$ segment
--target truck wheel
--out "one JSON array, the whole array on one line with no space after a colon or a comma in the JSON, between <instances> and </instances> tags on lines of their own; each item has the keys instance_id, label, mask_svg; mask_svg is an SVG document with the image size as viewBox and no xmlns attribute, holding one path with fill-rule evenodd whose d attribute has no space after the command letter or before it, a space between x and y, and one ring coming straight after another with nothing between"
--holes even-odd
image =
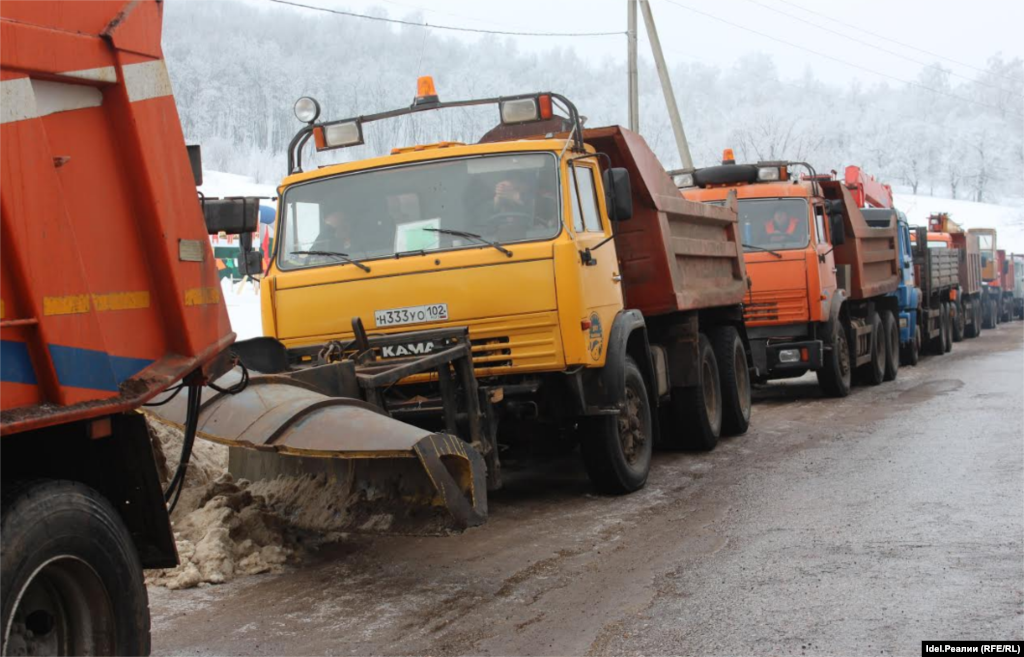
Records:
<instances>
[{"instance_id":1,"label":"truck wheel","mask_svg":"<svg viewBox=\"0 0 1024 657\"><path fill-rule=\"evenodd\" d=\"M703 451L709 451L715 448L722 430L723 415L722 390L719 365L710 341L704 333L700 333L698 347L698 384L694 386L672 388L671 397L671 431L664 444L670 448Z\"/></svg>"},{"instance_id":2,"label":"truck wheel","mask_svg":"<svg viewBox=\"0 0 1024 657\"><path fill-rule=\"evenodd\" d=\"M943 317L945 320L945 329L946 329L943 346L944 352L949 353L952 348L953 340L952 336L953 332L953 315L948 302L943 305Z\"/></svg>"},{"instance_id":3,"label":"truck wheel","mask_svg":"<svg viewBox=\"0 0 1024 657\"><path fill-rule=\"evenodd\" d=\"M882 320L878 312L872 315L871 350L871 360L857 369L856 376L858 384L874 386L881 384L884 379L886 358L885 349L885 337Z\"/></svg>"},{"instance_id":4,"label":"truck wheel","mask_svg":"<svg viewBox=\"0 0 1024 657\"><path fill-rule=\"evenodd\" d=\"M844 397L849 395L851 387L852 361L853 362L846 331L840 320L833 323L831 336L823 357L824 361L822 369L817 372L818 383L826 395L832 397Z\"/></svg>"},{"instance_id":5,"label":"truck wheel","mask_svg":"<svg viewBox=\"0 0 1024 657\"><path fill-rule=\"evenodd\" d=\"M985 329L995 329L995 313L996 309L994 300L982 301L983 307L983 322L982 327Z\"/></svg>"},{"instance_id":6,"label":"truck wheel","mask_svg":"<svg viewBox=\"0 0 1024 657\"><path fill-rule=\"evenodd\" d=\"M592 482L599 491L608 494L624 494L634 492L644 486L649 473L652 453L653 431L651 410L645 384L640 370L632 358L627 356L625 364L625 406L617 416L601 416L584 418L581 424L584 431L581 441L581 451L585 467Z\"/></svg>"},{"instance_id":7,"label":"truck wheel","mask_svg":"<svg viewBox=\"0 0 1024 657\"><path fill-rule=\"evenodd\" d=\"M1004 323L1012 321L1012 302L1008 303L1004 300L1002 306L1001 321Z\"/></svg>"},{"instance_id":8,"label":"truck wheel","mask_svg":"<svg viewBox=\"0 0 1024 657\"><path fill-rule=\"evenodd\" d=\"M952 338L953 342L960 342L964 339L965 321L963 309L959 302L954 302L950 304L952 316Z\"/></svg>"},{"instance_id":9,"label":"truck wheel","mask_svg":"<svg viewBox=\"0 0 1024 657\"><path fill-rule=\"evenodd\" d=\"M964 315L964 328L963 333L965 338L972 338L976 337L980 326L977 322L977 314L975 300L970 298L962 308Z\"/></svg>"},{"instance_id":10,"label":"truck wheel","mask_svg":"<svg viewBox=\"0 0 1024 657\"><path fill-rule=\"evenodd\" d=\"M886 310L883 314L883 321L884 331L886 338L886 353L884 379L886 381L891 381L897 378L900 362L899 352L900 350L900 339L899 326L892 312Z\"/></svg>"},{"instance_id":11,"label":"truck wheel","mask_svg":"<svg viewBox=\"0 0 1024 657\"><path fill-rule=\"evenodd\" d=\"M915 325L914 337L908 348L907 365L915 366L919 363L920 353L922 345L922 340L920 324L918 321Z\"/></svg>"},{"instance_id":12,"label":"truck wheel","mask_svg":"<svg viewBox=\"0 0 1024 657\"><path fill-rule=\"evenodd\" d=\"M722 399L722 424L721 433L728 436L744 434L748 429L751 413L751 383L745 348L738 332L734 326L722 326L715 332L713 346L719 370Z\"/></svg>"},{"instance_id":13,"label":"truck wheel","mask_svg":"<svg viewBox=\"0 0 1024 657\"><path fill-rule=\"evenodd\" d=\"M38 479L4 491L0 557L0 579L2 592L3 654L59 654L148 655L150 651L150 617L141 564L128 530L109 501L93 489L78 482Z\"/></svg>"}]
</instances>

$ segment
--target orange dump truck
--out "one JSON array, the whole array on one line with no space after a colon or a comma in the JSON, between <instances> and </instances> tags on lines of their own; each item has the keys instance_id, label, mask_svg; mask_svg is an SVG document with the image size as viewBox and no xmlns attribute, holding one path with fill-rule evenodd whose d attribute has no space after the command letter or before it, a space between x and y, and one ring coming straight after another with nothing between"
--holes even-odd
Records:
<instances>
[{"instance_id":1,"label":"orange dump truck","mask_svg":"<svg viewBox=\"0 0 1024 657\"><path fill-rule=\"evenodd\" d=\"M951 249L957 251L958 271L957 282L954 286L955 292L950 302L952 341L959 341L964 338L973 338L980 335L983 322L983 308L986 302L985 296L987 292L982 283L982 257L979 245L979 236L966 231L945 212L931 214L928 219L927 249ZM916 244L918 231L912 234Z\"/></svg>"},{"instance_id":2,"label":"orange dump truck","mask_svg":"<svg viewBox=\"0 0 1024 657\"><path fill-rule=\"evenodd\" d=\"M5 2L0 5L0 204L2 224L0 275L0 456L3 484L0 577L2 604L1 654L149 654L149 614L142 568L175 567L177 555L167 508L180 492L192 443L205 427L205 411L224 409L262 449L282 456L315 456L344 463L353 483L370 464L387 480L403 479L401 493L445 514L457 529L482 522L487 515L482 462L469 444L400 422L363 400L343 396L329 384L343 380L356 398L360 369L350 361L315 369L302 382L283 372L270 378L247 374L243 345L235 345L208 237L211 232L250 233L257 227L257 199L199 201L195 187L202 170L186 148L160 46L161 2ZM165 410L179 403L178 425L184 429L182 457L163 491L145 419L136 409L149 403ZM205 384L232 373L234 361L242 362L241 378L219 389ZM432 363L469 362L468 346ZM431 364L402 362L407 371L421 372Z\"/></svg>"},{"instance_id":3,"label":"orange dump truck","mask_svg":"<svg viewBox=\"0 0 1024 657\"><path fill-rule=\"evenodd\" d=\"M983 328L990 329L996 328L998 324L1011 319L1013 302L1013 284L1010 272L1011 264L1004 250L998 249L997 230L988 228L970 228L967 234L977 236L981 258L981 269L983 297Z\"/></svg>"},{"instance_id":4,"label":"orange dump truck","mask_svg":"<svg viewBox=\"0 0 1024 657\"><path fill-rule=\"evenodd\" d=\"M899 331L897 298L892 294L899 284L896 214L887 208L869 221L851 192L858 189L856 183L818 174L806 163L782 161L738 165L728 149L721 165L676 174L675 179L685 199L721 205L731 191L736 194L749 288L745 300L745 318L756 370L762 380L796 377L814 370L826 395L847 396L854 378L873 385L894 377L899 365ZM808 175L796 178L797 169L807 170Z\"/></svg>"}]
</instances>

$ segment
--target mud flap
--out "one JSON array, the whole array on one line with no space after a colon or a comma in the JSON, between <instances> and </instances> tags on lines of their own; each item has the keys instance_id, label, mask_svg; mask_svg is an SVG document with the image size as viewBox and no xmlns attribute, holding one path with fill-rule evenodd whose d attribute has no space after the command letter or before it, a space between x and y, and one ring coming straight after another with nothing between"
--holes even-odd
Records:
<instances>
[{"instance_id":1,"label":"mud flap","mask_svg":"<svg viewBox=\"0 0 1024 657\"><path fill-rule=\"evenodd\" d=\"M323 476L343 499L332 500L338 520L331 530L364 530L379 533L440 533L463 530L483 523L487 518L486 469L483 458L472 446L455 437L422 429L392 418L376 406L354 398L328 396L302 382L285 376L253 376L244 390L232 396L204 388L197 437L230 446L229 470L235 477L257 481L282 476ZM180 427L185 423L185 403L177 401L146 411L155 419Z\"/></svg>"}]
</instances>

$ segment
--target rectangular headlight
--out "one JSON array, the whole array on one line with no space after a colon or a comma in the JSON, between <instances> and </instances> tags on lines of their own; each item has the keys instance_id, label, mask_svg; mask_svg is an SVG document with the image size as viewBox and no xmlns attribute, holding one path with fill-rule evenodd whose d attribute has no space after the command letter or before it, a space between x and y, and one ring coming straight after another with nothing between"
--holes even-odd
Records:
<instances>
[{"instance_id":1,"label":"rectangular headlight","mask_svg":"<svg viewBox=\"0 0 1024 657\"><path fill-rule=\"evenodd\" d=\"M695 186L693 173L683 173L675 175L673 179L675 184L679 188L683 188Z\"/></svg>"},{"instance_id":2,"label":"rectangular headlight","mask_svg":"<svg viewBox=\"0 0 1024 657\"><path fill-rule=\"evenodd\" d=\"M316 128L314 134L318 150L338 148L358 145L363 143L363 137L360 123L356 121L347 121L349 122L330 124Z\"/></svg>"},{"instance_id":3,"label":"rectangular headlight","mask_svg":"<svg viewBox=\"0 0 1024 657\"><path fill-rule=\"evenodd\" d=\"M535 121L540 119L540 111L536 98L525 98L520 99L505 101L500 104L501 122L507 124Z\"/></svg>"},{"instance_id":4,"label":"rectangular headlight","mask_svg":"<svg viewBox=\"0 0 1024 657\"><path fill-rule=\"evenodd\" d=\"M785 349L779 351L778 355L780 363L792 363L799 362L801 358L799 349Z\"/></svg>"},{"instance_id":5,"label":"rectangular headlight","mask_svg":"<svg viewBox=\"0 0 1024 657\"><path fill-rule=\"evenodd\" d=\"M758 167L758 180L763 182L776 181L780 181L780 169L776 167Z\"/></svg>"}]
</instances>

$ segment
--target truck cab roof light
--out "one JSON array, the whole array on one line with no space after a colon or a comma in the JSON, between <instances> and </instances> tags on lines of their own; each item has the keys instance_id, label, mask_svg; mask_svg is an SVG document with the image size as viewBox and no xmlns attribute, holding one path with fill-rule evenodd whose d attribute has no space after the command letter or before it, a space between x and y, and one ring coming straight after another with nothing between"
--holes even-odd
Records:
<instances>
[{"instance_id":1,"label":"truck cab roof light","mask_svg":"<svg viewBox=\"0 0 1024 657\"><path fill-rule=\"evenodd\" d=\"M293 110L296 117L299 121L308 124L312 124L319 118L321 111L319 103L311 97L305 96L299 98L294 105Z\"/></svg>"},{"instance_id":2,"label":"truck cab roof light","mask_svg":"<svg viewBox=\"0 0 1024 657\"><path fill-rule=\"evenodd\" d=\"M730 165L736 163L734 154L733 149L729 148L725 148L723 154L722 165Z\"/></svg>"},{"instance_id":3,"label":"truck cab roof light","mask_svg":"<svg viewBox=\"0 0 1024 657\"><path fill-rule=\"evenodd\" d=\"M690 173L683 173L677 174L672 178L677 188L687 188L695 186L694 175L691 171Z\"/></svg>"},{"instance_id":4,"label":"truck cab roof light","mask_svg":"<svg viewBox=\"0 0 1024 657\"><path fill-rule=\"evenodd\" d=\"M763 182L768 182L779 181L781 178L781 170L777 167L758 167L758 181Z\"/></svg>"},{"instance_id":5,"label":"truck cab roof light","mask_svg":"<svg viewBox=\"0 0 1024 657\"><path fill-rule=\"evenodd\" d=\"M417 81L417 95L413 102L413 106L428 105L438 103L439 99L432 76L420 76Z\"/></svg>"},{"instance_id":6,"label":"truck cab roof light","mask_svg":"<svg viewBox=\"0 0 1024 657\"><path fill-rule=\"evenodd\" d=\"M363 136L360 121L347 121L319 126L314 129L314 137L317 150L321 151L358 145L363 143Z\"/></svg>"},{"instance_id":7,"label":"truck cab roof light","mask_svg":"<svg viewBox=\"0 0 1024 657\"><path fill-rule=\"evenodd\" d=\"M513 124L522 123L540 120L542 116L539 100L542 97L536 97L532 98L525 98L503 101L500 105L501 122L504 124ZM550 106L550 97L548 97L548 102Z\"/></svg>"}]
</instances>

